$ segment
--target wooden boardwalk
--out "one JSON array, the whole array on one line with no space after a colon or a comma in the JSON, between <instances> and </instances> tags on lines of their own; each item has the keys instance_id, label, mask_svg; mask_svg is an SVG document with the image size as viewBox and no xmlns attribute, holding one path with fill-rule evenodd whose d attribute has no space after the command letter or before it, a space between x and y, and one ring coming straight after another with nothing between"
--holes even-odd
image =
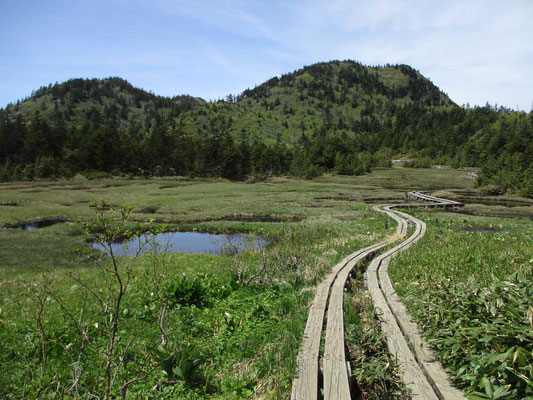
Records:
<instances>
[{"instance_id":1,"label":"wooden boardwalk","mask_svg":"<svg viewBox=\"0 0 533 400\"><path fill-rule=\"evenodd\" d=\"M386 214L397 222L397 233L403 238L402 242L380 255L375 255L388 245L385 241L355 252L338 263L318 286L310 309L301 349L297 359L298 371L293 383L291 400L314 400L322 397L319 393L323 390L323 400L347 400L351 398L349 362L346 358L344 337L343 298L344 288L352 269L365 259L373 258L367 270L366 277L369 290L376 308L384 331L387 335L388 348L398 361L403 378L412 399L465 399L464 395L451 385L443 368L435 359L430 349L425 345L415 323L411 319L407 310L396 294L388 274L388 265L393 256L415 244L425 233L427 224L405 213L393 210L394 207L459 207L461 203L438 198L419 192L410 192L410 196L425 203L376 206L373 210ZM322 359L323 371L320 371L320 345L327 308L327 323L325 329L325 345ZM414 226L414 232L406 239L409 223ZM319 386L323 376L323 387Z\"/></svg>"}]
</instances>

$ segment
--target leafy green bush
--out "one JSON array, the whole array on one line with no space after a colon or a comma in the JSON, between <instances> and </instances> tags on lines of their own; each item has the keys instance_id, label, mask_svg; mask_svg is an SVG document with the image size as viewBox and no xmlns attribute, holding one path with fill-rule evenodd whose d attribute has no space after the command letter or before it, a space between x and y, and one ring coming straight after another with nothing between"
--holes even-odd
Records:
<instances>
[{"instance_id":1,"label":"leafy green bush","mask_svg":"<svg viewBox=\"0 0 533 400\"><path fill-rule=\"evenodd\" d=\"M0 182L7 182L11 180L12 178L9 164L6 163L4 166L4 164L0 165Z\"/></svg>"},{"instance_id":2,"label":"leafy green bush","mask_svg":"<svg viewBox=\"0 0 533 400\"><path fill-rule=\"evenodd\" d=\"M303 172L303 177L306 179L310 180L319 176L322 175L322 172L318 166L314 164L308 164Z\"/></svg>"},{"instance_id":3,"label":"leafy green bush","mask_svg":"<svg viewBox=\"0 0 533 400\"><path fill-rule=\"evenodd\" d=\"M337 173L344 175L359 175L365 172L364 168L359 159L356 155L351 155L345 156L340 153L337 153L335 161L335 169Z\"/></svg>"},{"instance_id":4,"label":"leafy green bush","mask_svg":"<svg viewBox=\"0 0 533 400\"><path fill-rule=\"evenodd\" d=\"M247 177L247 178L245 181L245 183L250 184L252 184L260 182L264 182L270 176L267 174L254 173Z\"/></svg>"},{"instance_id":5,"label":"leafy green bush","mask_svg":"<svg viewBox=\"0 0 533 400\"><path fill-rule=\"evenodd\" d=\"M50 156L44 156L46 157L41 157L36 160L34 166L34 173L36 177L44 179L53 178L61 174L60 170L60 166L57 160Z\"/></svg>"},{"instance_id":6,"label":"leafy green bush","mask_svg":"<svg viewBox=\"0 0 533 400\"><path fill-rule=\"evenodd\" d=\"M473 391L474 398L486 399L501 398L530 398L533 394L533 336L531 319L533 292L533 283L530 276L516 273L505 281L495 281L487 287L473 289L468 285L458 285L432 292L434 300L427 304L425 313L433 315L435 323L426 327L428 336L433 337L431 342L440 357L446 360L456 380ZM499 393L501 397L495 397L494 393Z\"/></svg>"},{"instance_id":7,"label":"leafy green bush","mask_svg":"<svg viewBox=\"0 0 533 400\"><path fill-rule=\"evenodd\" d=\"M208 301L208 286L209 284L206 280L204 275L183 275L170 284L168 291L172 304L179 304L183 306L189 306L194 305L198 307L202 307L206 305Z\"/></svg>"},{"instance_id":8,"label":"leafy green bush","mask_svg":"<svg viewBox=\"0 0 533 400\"><path fill-rule=\"evenodd\" d=\"M524 173L523 180L523 181L520 194L526 197L533 198L533 165L532 163Z\"/></svg>"},{"instance_id":9,"label":"leafy green bush","mask_svg":"<svg viewBox=\"0 0 533 400\"><path fill-rule=\"evenodd\" d=\"M215 281L206 274L199 274L185 275L185 274L178 277L177 279L170 283L167 289L167 295L172 305L190 306L203 307L210 305L213 299L220 299L226 297L232 292L235 281L232 276L232 281L223 283Z\"/></svg>"},{"instance_id":10,"label":"leafy green bush","mask_svg":"<svg viewBox=\"0 0 533 400\"><path fill-rule=\"evenodd\" d=\"M165 346L161 345L156 348L157 359L162 368L164 373L169 380L176 380L184 382L190 385L198 384L202 378L200 372L201 359L198 351L194 345L186 343L183 343L179 345L169 344Z\"/></svg>"}]
</instances>

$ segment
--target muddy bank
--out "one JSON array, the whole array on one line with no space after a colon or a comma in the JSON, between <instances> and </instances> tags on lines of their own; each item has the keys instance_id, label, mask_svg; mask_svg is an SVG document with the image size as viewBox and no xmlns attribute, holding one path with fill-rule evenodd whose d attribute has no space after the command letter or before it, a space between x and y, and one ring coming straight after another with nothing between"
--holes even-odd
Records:
<instances>
[{"instance_id":1,"label":"muddy bank","mask_svg":"<svg viewBox=\"0 0 533 400\"><path fill-rule=\"evenodd\" d=\"M46 227L60 223L64 223L70 220L65 216L55 216L53 217L41 217L33 219L23 221L19 221L7 224L3 226L3 229L10 229L31 230Z\"/></svg>"},{"instance_id":2,"label":"muddy bank","mask_svg":"<svg viewBox=\"0 0 533 400\"><path fill-rule=\"evenodd\" d=\"M4 206L17 207L21 205L21 203L16 201L6 201L4 202L0 202L0 206Z\"/></svg>"},{"instance_id":3,"label":"muddy bank","mask_svg":"<svg viewBox=\"0 0 533 400\"><path fill-rule=\"evenodd\" d=\"M349 201L367 203L381 203L379 202L396 203L404 202L407 200L403 197L398 196L390 197L364 197L366 196L360 197L352 196L345 194L340 194L335 196L331 196L315 197L314 200L328 200Z\"/></svg>"},{"instance_id":4,"label":"muddy bank","mask_svg":"<svg viewBox=\"0 0 533 400\"><path fill-rule=\"evenodd\" d=\"M157 222L172 224L180 224L185 223L189 224L209 222L229 221L242 222L272 222L276 223L289 222L299 222L305 219L305 216L295 215L285 215L263 214L234 213L236 214L227 214L217 217L210 217L185 219L179 219L165 220L157 218L154 220ZM157 211L158 207L149 207L140 210L139 213L154 213L160 215L170 215L174 214L173 212Z\"/></svg>"}]
</instances>

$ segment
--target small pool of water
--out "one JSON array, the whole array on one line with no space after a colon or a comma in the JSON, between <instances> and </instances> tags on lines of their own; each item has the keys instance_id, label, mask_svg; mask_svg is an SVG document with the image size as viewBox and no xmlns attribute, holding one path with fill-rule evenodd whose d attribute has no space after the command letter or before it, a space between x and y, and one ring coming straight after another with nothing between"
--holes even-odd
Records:
<instances>
[{"instance_id":1,"label":"small pool of water","mask_svg":"<svg viewBox=\"0 0 533 400\"><path fill-rule=\"evenodd\" d=\"M140 254L149 252L153 247L148 241L152 241L155 245L156 251L161 253L167 251L173 253L177 252L190 253L221 254L227 253L231 254L240 251L255 249L258 250L263 249L271 241L268 239L248 234L215 234L195 232L168 232L155 235L149 234L144 234L129 241L112 244L113 253L118 256L129 255L135 255L140 250ZM97 243L93 243L92 247L102 251L109 252L109 249Z\"/></svg>"},{"instance_id":2,"label":"small pool of water","mask_svg":"<svg viewBox=\"0 0 533 400\"><path fill-rule=\"evenodd\" d=\"M5 225L2 229L13 229L29 231L54 225L60 223L68 222L67 221L66 217L60 217L56 218L45 218L27 221Z\"/></svg>"}]
</instances>

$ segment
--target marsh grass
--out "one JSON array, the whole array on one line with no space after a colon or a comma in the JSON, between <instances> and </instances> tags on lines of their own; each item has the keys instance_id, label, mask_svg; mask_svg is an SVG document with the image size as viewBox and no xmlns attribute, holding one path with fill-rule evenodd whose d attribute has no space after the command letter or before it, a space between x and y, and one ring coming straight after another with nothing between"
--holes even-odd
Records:
<instances>
[{"instance_id":1,"label":"marsh grass","mask_svg":"<svg viewBox=\"0 0 533 400\"><path fill-rule=\"evenodd\" d=\"M42 305L36 296L46 284L68 302L69 307L80 309L84 303L82 292L70 275L74 274L87 281L95 281L99 271L91 260L76 250L90 248L82 228L95 212L92 202L102 199L113 205L128 204L137 208L135 225L147 230L159 222L177 230L193 230L217 233L244 232L275 239L276 246L268 247L265 252L247 251L235 255L163 254L157 265L158 285L151 278L155 261L148 255L140 256L132 270L133 278L126 300L126 321L135 318L138 322L135 329L122 335L135 335L142 343L131 353L120 377L125 379L151 370L141 384L130 385L128 398L238 399L243 398L280 399L289 397L296 359L315 286L343 256L393 234L396 227L391 223L385 228L386 218L371 211L372 204L359 199L403 198L407 189L468 188L473 183L464 172L392 168L357 177L330 176L311 181L276 178L253 184L236 183L219 180L188 180L178 179L35 182L0 184L0 203L17 203L16 207L1 206L0 224L64 214L71 222L30 231L0 230L0 344L0 398L57 398L66 394L60 390L72 382L72 362L66 355L63 346L77 346L75 329L50 302L44 302L40 319L46 333L46 369L42 374L42 337L37 318ZM166 319L169 341L177 352L176 372L165 372L156 354L147 351L161 340L155 299L175 295L183 276L200 282L203 301L174 301ZM506 257L500 279L508 277L510 259L531 249L528 241L515 251L496 246L494 251L480 246L469 248L468 255L474 260L501 250ZM83 361L85 367L84 384L98 392L97 358L88 356ZM493 235L508 235L508 230L523 238L530 221L514 220L515 228L502 219L503 230ZM428 218L449 221L452 228L473 217L443 214L428 214ZM448 242L458 233L439 223L429 227L429 234L446 231ZM366 340L382 349L382 336L372 327ZM357 334L357 318L372 319L371 312L363 308L363 317L349 314L347 318L355 327L352 333ZM194 380L179 378L186 365L194 365ZM471 274L460 275L462 259L450 258L459 265L449 271L460 279ZM232 215L261 216L261 222L256 218L226 218ZM460 240L450 245L449 251L464 243ZM93 326L92 335L101 335L100 329ZM467 261L466 270L473 270L472 261ZM430 241L438 243L441 238L430 237ZM406 275L404 282L416 281ZM315 200L318 196L332 199ZM474 226L485 224L476 220Z\"/></svg>"}]
</instances>

